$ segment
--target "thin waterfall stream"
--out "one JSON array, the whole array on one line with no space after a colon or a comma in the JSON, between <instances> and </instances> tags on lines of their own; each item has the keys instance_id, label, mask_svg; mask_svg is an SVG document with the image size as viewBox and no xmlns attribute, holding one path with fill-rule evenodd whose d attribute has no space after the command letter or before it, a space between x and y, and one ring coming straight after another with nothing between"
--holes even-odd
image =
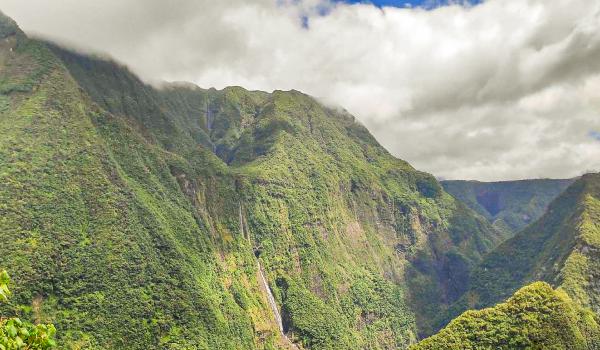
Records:
<instances>
[{"instance_id":1,"label":"thin waterfall stream","mask_svg":"<svg viewBox=\"0 0 600 350\"><path fill-rule=\"evenodd\" d=\"M280 334L284 340L288 343L289 347L294 350L300 350L289 338L286 334L284 330L283 324L283 320L279 309L269 284L262 266L258 257L256 257L257 266L260 286L265 292L269 306L272 312L278 327ZM240 227L242 235L250 242L250 236L244 221L242 206L240 202L239 211L239 215Z\"/></svg>"},{"instance_id":2,"label":"thin waterfall stream","mask_svg":"<svg viewBox=\"0 0 600 350\"><path fill-rule=\"evenodd\" d=\"M266 278L262 267L257 257L257 266L259 274L259 279L262 286L266 293L267 298L268 302L278 326L281 335L283 339L287 342L291 349L296 350L300 349L291 341L287 335L284 330L283 324L283 320L276 302L270 287Z\"/></svg>"},{"instance_id":3,"label":"thin waterfall stream","mask_svg":"<svg viewBox=\"0 0 600 350\"><path fill-rule=\"evenodd\" d=\"M258 264L258 269L260 280L262 286L266 292L268 302L273 313L279 329L281 334L285 336L283 325L283 321L279 310L274 297L266 279L265 274L259 261Z\"/></svg>"}]
</instances>

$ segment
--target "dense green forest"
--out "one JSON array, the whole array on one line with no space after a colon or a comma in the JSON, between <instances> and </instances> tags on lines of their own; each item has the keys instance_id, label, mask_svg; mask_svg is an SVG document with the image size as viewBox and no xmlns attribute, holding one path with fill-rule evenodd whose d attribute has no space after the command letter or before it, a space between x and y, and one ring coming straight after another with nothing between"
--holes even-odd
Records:
<instances>
[{"instance_id":1,"label":"dense green forest","mask_svg":"<svg viewBox=\"0 0 600 350\"><path fill-rule=\"evenodd\" d=\"M0 350L26 349L26 339L40 349L397 349L541 348L594 349L598 316L597 269L600 175L584 175L553 201L545 215L507 241L517 229L534 220L569 181L544 185L528 192L512 189L499 197L504 217L496 220L446 186L456 199L433 177L390 155L349 112L327 106L298 91L251 92L242 88L203 89L191 84L148 85L120 64L28 38L13 21L0 13L0 166L0 267L13 277L10 303L0 304ZM7 274L0 275L0 303L9 294ZM466 309L492 306L510 297L507 302L481 311L470 311L447 323ZM416 345L419 340L448 324L441 332ZM540 279L551 284L535 283L510 296L520 288Z\"/></svg>"}]
</instances>

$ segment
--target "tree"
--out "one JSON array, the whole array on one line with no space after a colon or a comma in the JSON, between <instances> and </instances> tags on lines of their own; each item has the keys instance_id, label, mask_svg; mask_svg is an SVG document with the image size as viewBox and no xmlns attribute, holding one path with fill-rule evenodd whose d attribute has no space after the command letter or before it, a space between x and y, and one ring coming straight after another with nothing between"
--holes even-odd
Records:
<instances>
[{"instance_id":1,"label":"tree","mask_svg":"<svg viewBox=\"0 0 600 350\"><path fill-rule=\"evenodd\" d=\"M56 330L52 324L39 324L35 325L31 323L23 321L16 317L6 318L0 316L0 350L45 350L54 348L57 344L53 338ZM0 303L7 303L11 293L8 287L10 280L8 273L4 269L0 273Z\"/></svg>"}]
</instances>

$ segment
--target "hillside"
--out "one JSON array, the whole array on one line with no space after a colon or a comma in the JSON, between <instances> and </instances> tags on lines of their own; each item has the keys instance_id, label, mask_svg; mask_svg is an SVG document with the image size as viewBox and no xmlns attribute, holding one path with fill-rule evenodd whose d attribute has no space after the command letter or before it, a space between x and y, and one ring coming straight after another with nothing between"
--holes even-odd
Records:
<instances>
[{"instance_id":1,"label":"hillside","mask_svg":"<svg viewBox=\"0 0 600 350\"><path fill-rule=\"evenodd\" d=\"M547 283L537 282L519 290L506 302L487 309L466 312L454 320L445 328L435 335L410 348L411 350L466 349L556 349L591 350L600 348L600 327L594 315L574 302L563 291L555 291Z\"/></svg>"},{"instance_id":2,"label":"hillside","mask_svg":"<svg viewBox=\"0 0 600 350\"><path fill-rule=\"evenodd\" d=\"M600 246L600 174L588 174L577 180L551 203L546 213L537 221L490 253L472 273L469 291L451 308L451 314L455 315L466 309L489 306L507 297L520 287L536 280L546 281L554 287L565 291L574 301L599 313L600 290L598 288L600 272L598 253Z\"/></svg>"},{"instance_id":3,"label":"hillside","mask_svg":"<svg viewBox=\"0 0 600 350\"><path fill-rule=\"evenodd\" d=\"M193 210L170 169L191 167L188 162L143 138L135 125L111 115L94 105L71 77L61 61L42 43L26 39L21 32L8 31L0 45L0 90L1 94L0 129L3 137L0 141L0 232L2 239L0 262L18 281L14 288L14 302L24 317L55 322L59 333L59 344L65 348L119 348L176 347L224 349L240 347L255 348L257 343L254 329L269 329L270 315L263 305L254 276L254 260L251 252L238 254L239 271L228 275L220 272L227 266L218 260L208 225L225 225L219 220L203 221ZM224 198L235 198L230 189L213 194ZM225 276L236 277L234 283L224 284Z\"/></svg>"},{"instance_id":4,"label":"hillside","mask_svg":"<svg viewBox=\"0 0 600 350\"><path fill-rule=\"evenodd\" d=\"M444 190L432 176L417 170L392 156L350 114L323 105L298 91L253 92L236 87L206 90L187 84L173 84L160 88L150 86L116 63L83 55L26 37L10 19L0 15L0 142L0 235L0 263L15 279L14 306L24 317L56 324L59 344L64 348L143 349L267 349L291 347L290 340L304 349L404 348L430 329L432 317L463 294L470 270L505 237ZM275 315L281 314L281 332Z\"/></svg>"},{"instance_id":5,"label":"hillside","mask_svg":"<svg viewBox=\"0 0 600 350\"><path fill-rule=\"evenodd\" d=\"M440 181L446 191L491 222L496 229L512 234L516 233L541 217L550 203L572 183L575 179L556 180L552 179L527 180L494 182L464 181L459 180L445 181Z\"/></svg>"}]
</instances>

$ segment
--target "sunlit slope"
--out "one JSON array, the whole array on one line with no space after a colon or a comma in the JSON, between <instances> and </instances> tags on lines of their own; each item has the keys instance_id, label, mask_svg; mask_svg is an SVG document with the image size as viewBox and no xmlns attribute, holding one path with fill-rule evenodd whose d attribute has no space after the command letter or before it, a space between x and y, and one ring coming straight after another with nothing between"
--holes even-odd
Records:
<instances>
[{"instance_id":1,"label":"sunlit slope","mask_svg":"<svg viewBox=\"0 0 600 350\"><path fill-rule=\"evenodd\" d=\"M117 65L111 65L118 73L108 74L110 63L55 48L72 73L93 96L119 96L116 101L134 100L142 88L154 96L156 106L149 112L134 110L123 104L108 103L99 97L97 102L115 114L122 114L150 126L157 124L151 120L165 118L176 125L165 146L185 157L190 153L189 148L172 147L174 140L190 138L213 150L237 177L244 215L254 245L268 270L284 272L295 278L301 276L303 287L327 302L339 303L340 294L346 294L348 279L382 279L403 298L386 315L364 316L384 319L398 317L402 327L386 325L389 329L405 329L406 334L397 341L404 344L410 337L406 308L419 309L418 320L426 329L430 315L460 295L469 270L481 256L503 238L482 219L477 218L466 207L447 195L433 177L415 170L406 163L393 157L349 114L324 106L310 97L297 91L253 92L237 87L220 90L204 90L188 84L172 84L157 90L142 84L139 80ZM149 129L158 140L164 131ZM314 284L314 280L332 284L326 288ZM406 306L406 297L410 298L410 307ZM384 300L384 292L376 292Z\"/></svg>"},{"instance_id":2,"label":"sunlit slope","mask_svg":"<svg viewBox=\"0 0 600 350\"><path fill-rule=\"evenodd\" d=\"M547 283L537 282L521 289L505 302L492 307L478 311L467 311L453 321L437 334L410 348L412 350L420 350L433 349L437 350L490 349L554 349L591 350L600 348L600 328L596 316L576 303L562 291L555 291Z\"/></svg>"},{"instance_id":3,"label":"sunlit slope","mask_svg":"<svg viewBox=\"0 0 600 350\"><path fill-rule=\"evenodd\" d=\"M222 232L238 230L237 224L210 219L210 215L194 209L193 201L180 189L187 173L196 174L196 165L155 145L142 136L140 126L115 116L95 106L72 78L61 62L44 44L26 39L23 35L8 35L0 45L0 86L2 106L0 117L0 220L0 265L15 275L14 298L24 317L54 322L58 330L60 347L134 349L181 347L207 349L259 348L276 341L270 338L270 317L256 284L254 259L249 249L236 251L234 258L224 250L217 251L212 227L220 225ZM210 192L216 206L230 197L230 205L218 209L236 211L234 190L211 187ZM207 164L219 160L209 154L205 159Z\"/></svg>"}]
</instances>

